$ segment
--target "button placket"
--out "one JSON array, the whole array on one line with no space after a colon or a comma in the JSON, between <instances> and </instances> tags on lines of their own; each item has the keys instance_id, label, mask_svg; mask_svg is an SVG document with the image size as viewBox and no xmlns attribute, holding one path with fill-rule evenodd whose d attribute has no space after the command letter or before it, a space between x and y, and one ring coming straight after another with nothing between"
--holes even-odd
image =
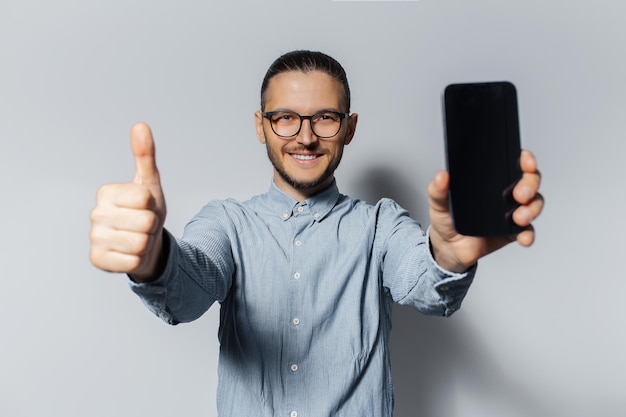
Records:
<instances>
[{"instance_id":1,"label":"button placket","mask_svg":"<svg viewBox=\"0 0 626 417\"><path fill-rule=\"evenodd\" d=\"M306 252L307 232L315 220L314 214L309 211L310 207L305 202L293 207L291 218L292 223L291 246L291 258L292 278L289 284L291 297L289 301L289 316L283 318L286 343L291 347L290 354L286 355L282 370L287 373L291 382L286 389L286 396L294 401L291 405L293 411L298 408L299 393L306 377L301 362L306 355L306 345L304 341L307 335L308 326L303 326L307 319L301 315L306 314L302 304L307 299L303 291L306 291L307 277L310 272L307 266ZM298 412L294 411L289 415L298 416Z\"/></svg>"}]
</instances>

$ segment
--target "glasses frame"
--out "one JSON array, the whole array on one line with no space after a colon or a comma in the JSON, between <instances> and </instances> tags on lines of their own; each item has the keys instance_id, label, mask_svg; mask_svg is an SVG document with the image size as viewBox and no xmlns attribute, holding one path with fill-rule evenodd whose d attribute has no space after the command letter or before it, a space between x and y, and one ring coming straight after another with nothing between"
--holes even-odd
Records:
<instances>
[{"instance_id":1,"label":"glasses frame","mask_svg":"<svg viewBox=\"0 0 626 417\"><path fill-rule=\"evenodd\" d=\"M275 110L277 111L263 112L261 113L263 117L267 118L269 120L272 131L278 136L282 138L288 139L296 137L300 133L302 126L303 120L308 119L309 121L312 133L317 137L321 139L327 139L335 137L341 130L344 119L349 117L351 115L348 113L344 113L328 110L319 111L312 115L301 115L294 111L288 110ZM277 133L273 125L272 116L278 113L291 113L298 116L300 121L299 127L296 132L292 135L287 136L283 135ZM314 124L311 119L323 113L331 113L337 115L339 118L339 127L336 133L330 136L322 136L317 134L314 129Z\"/></svg>"}]
</instances>

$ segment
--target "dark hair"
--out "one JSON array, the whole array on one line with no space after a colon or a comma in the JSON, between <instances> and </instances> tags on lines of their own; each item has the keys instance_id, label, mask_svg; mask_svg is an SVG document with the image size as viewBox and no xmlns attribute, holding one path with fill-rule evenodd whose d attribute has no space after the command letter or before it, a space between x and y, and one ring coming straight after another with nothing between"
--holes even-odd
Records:
<instances>
[{"instance_id":1,"label":"dark hair","mask_svg":"<svg viewBox=\"0 0 626 417\"><path fill-rule=\"evenodd\" d=\"M306 73L313 71L320 71L329 75L339 82L340 82L344 90L343 104L345 105L345 111L349 113L350 105L350 92L346 72L339 62L333 58L321 52L302 50L296 50L285 54L276 59L268 69L263 80L261 88L261 109L264 109L266 99L265 94L271 78L283 72L298 71Z\"/></svg>"}]
</instances>

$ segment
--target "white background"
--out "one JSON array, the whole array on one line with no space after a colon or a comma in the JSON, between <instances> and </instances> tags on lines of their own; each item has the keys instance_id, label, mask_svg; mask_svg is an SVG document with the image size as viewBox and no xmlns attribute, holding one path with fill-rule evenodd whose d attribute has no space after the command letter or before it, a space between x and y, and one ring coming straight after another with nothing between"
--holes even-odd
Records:
<instances>
[{"instance_id":1,"label":"white background","mask_svg":"<svg viewBox=\"0 0 626 417\"><path fill-rule=\"evenodd\" d=\"M258 107L260 82L267 67L278 55L296 48L322 50L336 57L347 69L353 92L353 111L360 114L356 138L347 148L337 178L342 192L373 201L384 195L395 198L426 226L426 183L445 166L440 95L446 84L465 81L509 80L517 84L523 145L536 153L544 179L542 190L548 203L537 226L537 243L528 250L513 245L480 261L479 274L461 311L449 319L423 317L402 307L395 310L392 355L397 417L542 416L626 416L626 331L624 259L625 209L623 162L625 151L626 6L622 0L577 1L425 0L417 2L247 1L0 1L0 229L2 233L0 261L0 415L9 417L38 416L215 416L218 306L194 323L169 327L150 314L128 289L124 276L102 273L88 262L89 215L99 184L130 180L134 167L128 141L129 128L138 119L151 123L157 143L157 157L170 210L166 226L178 236L185 222L209 199L231 197L245 199L268 189L272 169L254 133L253 113Z\"/></svg>"}]
</instances>

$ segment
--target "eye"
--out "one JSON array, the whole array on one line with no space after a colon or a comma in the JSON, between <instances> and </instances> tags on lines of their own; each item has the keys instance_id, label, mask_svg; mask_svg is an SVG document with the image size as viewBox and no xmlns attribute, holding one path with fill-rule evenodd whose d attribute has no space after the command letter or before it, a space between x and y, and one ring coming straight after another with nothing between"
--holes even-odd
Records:
<instances>
[{"instance_id":1,"label":"eye","mask_svg":"<svg viewBox=\"0 0 626 417\"><path fill-rule=\"evenodd\" d=\"M340 119L338 114L337 113L329 112L323 112L325 113L320 113L315 119L323 123L338 123Z\"/></svg>"},{"instance_id":2,"label":"eye","mask_svg":"<svg viewBox=\"0 0 626 417\"><path fill-rule=\"evenodd\" d=\"M290 112L277 112L273 114L272 119L273 122L289 122L299 118L294 113Z\"/></svg>"},{"instance_id":3,"label":"eye","mask_svg":"<svg viewBox=\"0 0 626 417\"><path fill-rule=\"evenodd\" d=\"M322 112L315 115L314 118L315 121L326 122L338 122L339 120L339 115L335 113L331 112Z\"/></svg>"}]
</instances>

